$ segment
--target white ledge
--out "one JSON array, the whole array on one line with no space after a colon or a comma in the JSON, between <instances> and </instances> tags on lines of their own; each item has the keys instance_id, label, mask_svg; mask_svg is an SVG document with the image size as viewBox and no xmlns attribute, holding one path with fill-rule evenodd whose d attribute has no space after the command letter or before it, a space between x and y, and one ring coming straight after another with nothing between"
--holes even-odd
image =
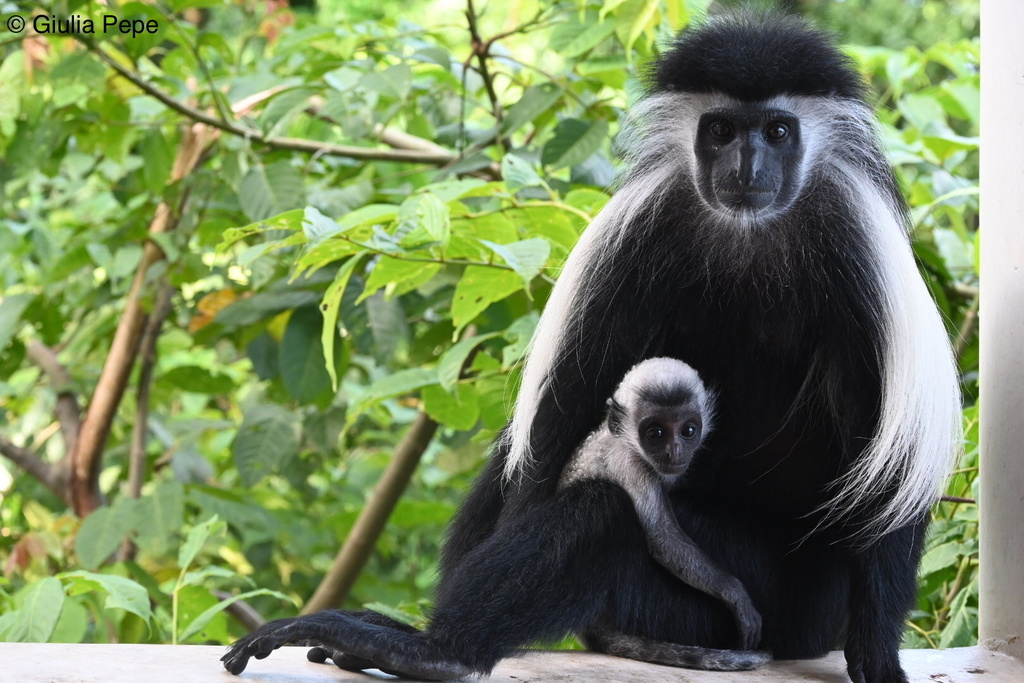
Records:
<instances>
[{"instance_id":1,"label":"white ledge","mask_svg":"<svg viewBox=\"0 0 1024 683\"><path fill-rule=\"evenodd\" d=\"M0 643L0 683L231 683L362 683L395 678L382 674L349 673L329 665L309 663L305 658L306 647L285 647L263 660L250 660L247 670L237 678L224 671L219 660L226 647L210 646L39 644ZM545 652L537 651L504 660L486 680L505 683L536 683L565 681L631 683L792 683L811 681L826 683L848 683L842 652L835 652L822 659L773 662L768 668L751 672L705 672L658 666L586 652ZM1024 661L978 647L944 650L902 650L902 663L912 683L1024 683Z\"/></svg>"}]
</instances>

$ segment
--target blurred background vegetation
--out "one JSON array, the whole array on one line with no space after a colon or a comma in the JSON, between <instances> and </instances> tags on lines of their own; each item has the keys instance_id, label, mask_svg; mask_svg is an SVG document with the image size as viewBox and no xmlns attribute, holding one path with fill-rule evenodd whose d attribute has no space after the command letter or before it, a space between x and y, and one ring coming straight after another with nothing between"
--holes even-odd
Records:
<instances>
[{"instance_id":1,"label":"blurred background vegetation","mask_svg":"<svg viewBox=\"0 0 1024 683\"><path fill-rule=\"evenodd\" d=\"M428 607L443 530L508 415L520 358L566 253L609 194L615 167L610 144L644 63L709 4L700 0L269 0L15 3L0 0L0 15L154 20L155 35L0 33L0 639L65 642L228 642L262 619L329 605L373 607L416 623ZM914 647L975 644L977 619L976 451L979 11L976 0L798 0L778 3L837 33L874 87L883 136L913 208L916 253L957 348L965 390L966 457L935 517L906 644Z\"/></svg>"}]
</instances>

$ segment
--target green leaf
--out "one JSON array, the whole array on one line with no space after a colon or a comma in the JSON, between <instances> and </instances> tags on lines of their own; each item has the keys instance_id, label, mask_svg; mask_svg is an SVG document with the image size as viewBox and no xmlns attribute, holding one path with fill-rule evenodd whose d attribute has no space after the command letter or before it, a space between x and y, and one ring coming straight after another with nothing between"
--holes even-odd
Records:
<instances>
[{"instance_id":1,"label":"green leaf","mask_svg":"<svg viewBox=\"0 0 1024 683\"><path fill-rule=\"evenodd\" d=\"M976 594L977 582L972 582L972 584L962 589L953 600L949 612L949 622L943 630L937 646L941 648L959 647L977 644L978 613L977 608L968 605L969 598Z\"/></svg>"},{"instance_id":2,"label":"green leaf","mask_svg":"<svg viewBox=\"0 0 1024 683\"><path fill-rule=\"evenodd\" d=\"M280 348L279 367L286 390L295 399L301 403L310 403L321 393L331 385L331 378L325 363L325 355L322 341L325 325L323 316L314 307L303 307L293 311L287 323ZM333 337L335 331L333 326L329 329Z\"/></svg>"},{"instance_id":3,"label":"green leaf","mask_svg":"<svg viewBox=\"0 0 1024 683\"><path fill-rule=\"evenodd\" d=\"M502 175L510 192L514 193L526 187L543 186L544 182L529 162L513 154L508 154L503 157L501 164Z\"/></svg>"},{"instance_id":4,"label":"green leaf","mask_svg":"<svg viewBox=\"0 0 1024 683\"><path fill-rule=\"evenodd\" d=\"M504 347L502 357L502 368L511 368L524 357L535 332L540 317L538 312L533 311L512 323L504 332L505 337L510 343Z\"/></svg>"},{"instance_id":5,"label":"green leaf","mask_svg":"<svg viewBox=\"0 0 1024 683\"><path fill-rule=\"evenodd\" d=\"M172 368L161 374L161 378L163 382L186 391L205 394L220 394L227 393L236 387L230 376L200 366L190 365Z\"/></svg>"},{"instance_id":6,"label":"green leaf","mask_svg":"<svg viewBox=\"0 0 1024 683\"><path fill-rule=\"evenodd\" d=\"M305 203L303 178L287 161L279 161L267 166L259 165L253 166L243 180L239 193L239 200L243 210L251 221L260 221L270 217L301 206Z\"/></svg>"},{"instance_id":7,"label":"green leaf","mask_svg":"<svg viewBox=\"0 0 1024 683\"><path fill-rule=\"evenodd\" d=\"M33 642L40 643L47 642L56 627L66 598L61 582L55 577L46 577L30 585L16 596L17 609L12 613L13 618L9 624L3 639L8 642Z\"/></svg>"},{"instance_id":8,"label":"green leaf","mask_svg":"<svg viewBox=\"0 0 1024 683\"><path fill-rule=\"evenodd\" d=\"M292 412L281 406L270 404L262 404L257 406L247 414L232 443L232 452L242 485L249 487L253 486L266 476L280 471L296 457L300 442L298 430L299 420Z\"/></svg>"},{"instance_id":9,"label":"green leaf","mask_svg":"<svg viewBox=\"0 0 1024 683\"><path fill-rule=\"evenodd\" d=\"M360 303L382 288L388 287L385 291L387 296L399 296L418 287L429 280L441 270L442 265L438 263L408 260L383 255L374 263L373 268L368 277L363 291L356 303Z\"/></svg>"},{"instance_id":10,"label":"green leaf","mask_svg":"<svg viewBox=\"0 0 1024 683\"><path fill-rule=\"evenodd\" d=\"M284 311L316 303L320 297L317 292L306 290L286 290L261 292L249 297L239 300L218 312L214 320L218 323L227 326L245 326L274 317Z\"/></svg>"},{"instance_id":11,"label":"green leaf","mask_svg":"<svg viewBox=\"0 0 1024 683\"><path fill-rule=\"evenodd\" d=\"M565 119L556 126L552 137L544 146L541 159L544 165L554 169L578 165L597 152L608 136L608 125L606 121L600 120L589 123L578 119Z\"/></svg>"},{"instance_id":12,"label":"green leaf","mask_svg":"<svg viewBox=\"0 0 1024 683\"><path fill-rule=\"evenodd\" d=\"M317 245L327 238L342 231L341 226L334 220L324 215L315 207L309 206L304 209L302 220L302 229L308 240L311 245Z\"/></svg>"},{"instance_id":13,"label":"green leaf","mask_svg":"<svg viewBox=\"0 0 1024 683\"><path fill-rule=\"evenodd\" d=\"M552 33L549 46L553 50L564 57L575 58L591 50L613 34L615 30L615 23L611 21L603 21L605 13L603 9L600 17L595 13L588 13L582 21L576 17L557 26Z\"/></svg>"},{"instance_id":14,"label":"green leaf","mask_svg":"<svg viewBox=\"0 0 1024 683\"><path fill-rule=\"evenodd\" d=\"M256 589L236 595L220 601L200 614L182 630L178 637L178 642L184 642L202 630L216 616L238 601L263 596L269 596L277 598L283 601L290 601L289 597L282 593L267 589Z\"/></svg>"},{"instance_id":15,"label":"green leaf","mask_svg":"<svg viewBox=\"0 0 1024 683\"><path fill-rule=\"evenodd\" d=\"M897 107L902 115L907 119L910 125L921 130L927 130L938 124L945 126L946 118L945 112L941 105L933 96L911 93L901 98L897 103Z\"/></svg>"},{"instance_id":16,"label":"green leaf","mask_svg":"<svg viewBox=\"0 0 1024 683\"><path fill-rule=\"evenodd\" d=\"M433 385L424 388L421 393L425 412L438 423L450 428L458 430L468 430L474 427L478 421L480 412L476 394L471 386L462 387L457 398L439 385Z\"/></svg>"},{"instance_id":17,"label":"green leaf","mask_svg":"<svg viewBox=\"0 0 1024 683\"><path fill-rule=\"evenodd\" d=\"M443 354L438 362L437 371L440 387L449 393L454 393L463 367L467 359L474 349L486 340L499 336L500 333L495 332L476 336L460 341L454 345Z\"/></svg>"},{"instance_id":18,"label":"green leaf","mask_svg":"<svg viewBox=\"0 0 1024 683\"><path fill-rule=\"evenodd\" d=\"M564 203L585 212L591 216L595 216L611 198L607 193L589 188L578 188L570 191L564 198Z\"/></svg>"},{"instance_id":19,"label":"green leaf","mask_svg":"<svg viewBox=\"0 0 1024 683\"><path fill-rule=\"evenodd\" d=\"M398 218L399 227L395 235L405 249L417 249L428 245L444 247L448 244L451 234L450 210L447 204L431 192L421 192L405 200L399 209Z\"/></svg>"},{"instance_id":20,"label":"green leaf","mask_svg":"<svg viewBox=\"0 0 1024 683\"><path fill-rule=\"evenodd\" d=\"M438 380L437 372L433 369L425 368L409 368L389 375L371 384L351 407L346 417L347 424L352 425L357 418L368 410L374 405L388 399L408 394L430 384L436 384Z\"/></svg>"},{"instance_id":21,"label":"green leaf","mask_svg":"<svg viewBox=\"0 0 1024 683\"><path fill-rule=\"evenodd\" d=\"M547 111L557 103L563 94L561 90L555 83L548 82L532 86L525 91L519 101L506 112L502 124L503 130L507 135L514 132Z\"/></svg>"},{"instance_id":22,"label":"green leaf","mask_svg":"<svg viewBox=\"0 0 1024 683\"><path fill-rule=\"evenodd\" d=\"M382 72L366 74L361 81L361 85L367 89L385 96L400 99L407 97L411 90L412 82L412 70L407 64L401 63L389 67Z\"/></svg>"},{"instance_id":23,"label":"green leaf","mask_svg":"<svg viewBox=\"0 0 1024 683\"><path fill-rule=\"evenodd\" d=\"M955 568L960 557L963 553L964 547L960 541L953 541L955 542L945 543L931 549L925 553L919 566L918 575L923 577L940 570L951 568Z\"/></svg>"},{"instance_id":24,"label":"green leaf","mask_svg":"<svg viewBox=\"0 0 1024 683\"><path fill-rule=\"evenodd\" d=\"M17 331L21 321L22 314L35 297L31 294L23 293L5 296L0 301L0 350L4 349Z\"/></svg>"},{"instance_id":25,"label":"green leaf","mask_svg":"<svg viewBox=\"0 0 1024 683\"><path fill-rule=\"evenodd\" d=\"M529 285L532 280L539 275L550 254L551 246L547 240L540 238L534 238L503 245L484 240L480 241L504 260L523 280L523 286L529 294Z\"/></svg>"},{"instance_id":26,"label":"green leaf","mask_svg":"<svg viewBox=\"0 0 1024 683\"><path fill-rule=\"evenodd\" d=\"M113 507L102 507L95 510L86 517L78 531L75 540L75 550L81 565L87 569L95 569L117 550L125 537L133 529L134 515L130 499L122 499Z\"/></svg>"},{"instance_id":27,"label":"green leaf","mask_svg":"<svg viewBox=\"0 0 1024 683\"><path fill-rule=\"evenodd\" d=\"M269 99L259 117L259 124L269 137L277 136L285 133L288 126L295 116L306 108L309 100L312 96L318 93L318 89L310 87L297 87L281 91Z\"/></svg>"},{"instance_id":28,"label":"green leaf","mask_svg":"<svg viewBox=\"0 0 1024 683\"><path fill-rule=\"evenodd\" d=\"M75 571L57 575L61 578L70 582L69 593L74 595L89 591L101 591L107 593L107 598L104 604L105 609L123 609L136 615L144 621L148 621L152 617L148 592L142 585L128 578L116 575L102 574L86 571Z\"/></svg>"},{"instance_id":29,"label":"green leaf","mask_svg":"<svg viewBox=\"0 0 1024 683\"><path fill-rule=\"evenodd\" d=\"M175 153L174 145L164 135L159 129L153 129L143 137L140 146L140 155L145 161L141 169L143 181L148 191L156 195L161 195L169 177L173 164Z\"/></svg>"},{"instance_id":30,"label":"green leaf","mask_svg":"<svg viewBox=\"0 0 1024 683\"><path fill-rule=\"evenodd\" d=\"M190 566L208 539L221 535L226 531L226 525L216 514L190 529L183 544L179 550L178 565L180 569L185 570Z\"/></svg>"},{"instance_id":31,"label":"green leaf","mask_svg":"<svg viewBox=\"0 0 1024 683\"><path fill-rule=\"evenodd\" d=\"M334 280L325 293L319 307L323 320L321 332L321 344L324 357L332 359L326 366L332 390L337 391L338 385L337 367L333 361L334 357L335 343L338 336L338 322L345 290L353 272L359 261L359 257L353 257L344 263L335 276Z\"/></svg>"},{"instance_id":32,"label":"green leaf","mask_svg":"<svg viewBox=\"0 0 1024 683\"><path fill-rule=\"evenodd\" d=\"M138 532L138 543L143 544L149 542L160 544L172 539L179 533L184 522L184 487L178 481L163 481L158 484L152 493L140 499L136 507L136 517L135 526Z\"/></svg>"},{"instance_id":33,"label":"green leaf","mask_svg":"<svg viewBox=\"0 0 1024 683\"><path fill-rule=\"evenodd\" d=\"M257 234L273 231L282 230L292 232L301 230L304 216L304 210L296 209L241 227L230 228L224 231L221 242L217 247L217 253L224 253L238 241Z\"/></svg>"},{"instance_id":34,"label":"green leaf","mask_svg":"<svg viewBox=\"0 0 1024 683\"><path fill-rule=\"evenodd\" d=\"M491 304L504 298L523 288L523 279L515 272L491 267L479 266L468 266L456 286L452 301L452 320L457 333L471 322Z\"/></svg>"},{"instance_id":35,"label":"green leaf","mask_svg":"<svg viewBox=\"0 0 1024 683\"><path fill-rule=\"evenodd\" d=\"M21 112L21 94L25 85L24 51L18 50L9 53L0 66L0 92L9 93L4 97L0 98L0 138L12 138L16 131L18 118Z\"/></svg>"}]
</instances>

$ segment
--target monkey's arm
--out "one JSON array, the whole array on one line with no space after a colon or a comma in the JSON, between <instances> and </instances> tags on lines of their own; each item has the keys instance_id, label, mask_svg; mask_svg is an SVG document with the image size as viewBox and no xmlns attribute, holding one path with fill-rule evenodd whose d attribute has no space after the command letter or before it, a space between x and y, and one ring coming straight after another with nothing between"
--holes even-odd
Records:
<instances>
[{"instance_id":1,"label":"monkey's arm","mask_svg":"<svg viewBox=\"0 0 1024 683\"><path fill-rule=\"evenodd\" d=\"M685 583L724 601L735 616L740 635L740 648L746 650L755 649L761 638L761 617L739 579L718 569L710 558L683 532L671 511L663 491L660 487L656 487L653 494L649 489L645 508L638 510L652 558ZM634 503L640 502L634 497Z\"/></svg>"}]
</instances>

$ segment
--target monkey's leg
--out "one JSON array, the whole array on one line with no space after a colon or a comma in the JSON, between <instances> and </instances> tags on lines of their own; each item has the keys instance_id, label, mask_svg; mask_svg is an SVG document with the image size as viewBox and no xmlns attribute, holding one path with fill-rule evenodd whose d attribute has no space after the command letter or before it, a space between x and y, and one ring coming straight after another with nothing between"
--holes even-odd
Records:
<instances>
[{"instance_id":1,"label":"monkey's leg","mask_svg":"<svg viewBox=\"0 0 1024 683\"><path fill-rule=\"evenodd\" d=\"M853 554L850 598L849 603L850 622L845 651L849 674L854 683L906 683L907 678L900 665L899 650L906 613L913 603L916 592L916 571L921 556L927 523L926 519L919 524L907 526L887 534L868 547Z\"/></svg>"},{"instance_id":2,"label":"monkey's leg","mask_svg":"<svg viewBox=\"0 0 1024 683\"><path fill-rule=\"evenodd\" d=\"M439 570L442 578L451 572L467 554L493 533L504 504L504 498L502 490L502 473L508 449L499 439L497 447L467 496L457 511L446 533L446 538L441 553Z\"/></svg>"},{"instance_id":3,"label":"monkey's leg","mask_svg":"<svg viewBox=\"0 0 1024 683\"><path fill-rule=\"evenodd\" d=\"M488 673L499 660L515 649L539 640L557 638L586 627L606 604L619 575L622 556L646 559L646 550L630 500L623 490L607 482L582 481L535 505L521 515L503 520L488 539L468 553L453 571L441 579L433 619L426 632L429 638L475 672Z\"/></svg>"},{"instance_id":4,"label":"monkey's leg","mask_svg":"<svg viewBox=\"0 0 1024 683\"><path fill-rule=\"evenodd\" d=\"M589 649L612 655L652 663L678 667L706 670L725 671L752 670L768 664L771 660L770 652L743 650L727 650L681 645L618 633L598 627L586 630L583 637Z\"/></svg>"},{"instance_id":5,"label":"monkey's leg","mask_svg":"<svg viewBox=\"0 0 1024 683\"><path fill-rule=\"evenodd\" d=\"M546 637L556 637L583 628L606 602L617 575L615 554L622 551L639 558L646 554L631 502L622 490L608 483L584 482L540 503L521 516L503 521L492 535L467 554L441 582L433 620L425 633L408 633L363 621L346 612L327 612L269 623L235 644L222 660L232 674L243 671L250 657L263 658L285 643L305 642L319 646L313 657L331 651L370 661L378 668L411 678L442 680L489 672L496 662L516 648Z\"/></svg>"},{"instance_id":6,"label":"monkey's leg","mask_svg":"<svg viewBox=\"0 0 1024 683\"><path fill-rule=\"evenodd\" d=\"M374 667L405 677L426 680L450 680L468 675L472 670L447 656L434 642L420 633L408 633L389 627L368 623L342 611L329 611L306 616L269 622L252 633L236 642L222 658L225 668L236 676L244 670L251 656L261 660L282 645L299 642L316 643L324 651L341 652L349 656L370 661Z\"/></svg>"}]
</instances>

